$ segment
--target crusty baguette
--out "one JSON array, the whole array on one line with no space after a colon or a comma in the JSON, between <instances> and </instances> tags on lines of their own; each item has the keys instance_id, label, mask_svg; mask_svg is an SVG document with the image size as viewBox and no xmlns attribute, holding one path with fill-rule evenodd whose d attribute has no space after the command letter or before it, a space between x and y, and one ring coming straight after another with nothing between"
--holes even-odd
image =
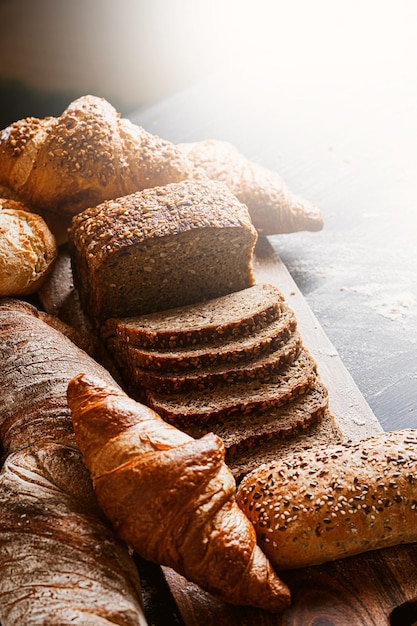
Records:
<instances>
[{"instance_id":1,"label":"crusty baguette","mask_svg":"<svg viewBox=\"0 0 417 626\"><path fill-rule=\"evenodd\" d=\"M137 572L125 546L116 539L96 502L88 472L82 462L79 451L71 447L50 442L25 448L8 456L0 474L0 617L2 626L66 626L72 624L99 626L145 626L146 622L141 604L141 593Z\"/></svg>"},{"instance_id":2,"label":"crusty baguette","mask_svg":"<svg viewBox=\"0 0 417 626\"><path fill-rule=\"evenodd\" d=\"M253 528L235 502L235 482L224 461L224 446L217 436L209 433L197 441L166 423L151 409L134 401L117 388L96 377L79 375L69 382L68 400L72 413L77 443L92 476L98 501L120 536L144 558L171 567L206 590L231 603L249 605L277 612L287 607L290 599L289 591L276 575L257 544Z\"/></svg>"},{"instance_id":3,"label":"crusty baguette","mask_svg":"<svg viewBox=\"0 0 417 626\"><path fill-rule=\"evenodd\" d=\"M65 443L75 443L70 412L66 400L66 389L69 380L79 372L86 371L102 376L110 382L114 380L108 372L74 344L72 340L46 322L50 319L33 306L17 299L8 298L0 300L0 349L1 353L0 366L0 402L2 409L0 413L0 437L6 454L37 442L50 441Z\"/></svg>"},{"instance_id":4,"label":"crusty baguette","mask_svg":"<svg viewBox=\"0 0 417 626\"><path fill-rule=\"evenodd\" d=\"M364 441L320 446L261 466L246 477L239 486L237 499L240 506L254 524L260 545L277 569L290 569L313 565L392 545L417 542L417 430L407 429L389 433L382 433Z\"/></svg>"},{"instance_id":5,"label":"crusty baguette","mask_svg":"<svg viewBox=\"0 0 417 626\"><path fill-rule=\"evenodd\" d=\"M80 371L94 373L115 384L110 374L80 349L54 325L50 327L51 316L43 314L33 306L19 299L0 299L0 437L5 463L0 478L0 621L3 626L62 626L75 623L80 624L138 626L146 623L141 609L140 580L126 546L117 540L99 510L88 474L76 447L70 411L66 399L67 382Z\"/></svg>"},{"instance_id":6,"label":"crusty baguette","mask_svg":"<svg viewBox=\"0 0 417 626\"><path fill-rule=\"evenodd\" d=\"M320 210L312 203L293 194L289 189L286 183L278 173L250 160L242 154L229 142L211 139L197 142L178 144L185 154L194 164L198 168L202 170L212 179L221 181L227 185L240 201L247 205L254 226L262 235L269 235L307 230L308 231L320 231L323 226L323 219Z\"/></svg>"}]
</instances>

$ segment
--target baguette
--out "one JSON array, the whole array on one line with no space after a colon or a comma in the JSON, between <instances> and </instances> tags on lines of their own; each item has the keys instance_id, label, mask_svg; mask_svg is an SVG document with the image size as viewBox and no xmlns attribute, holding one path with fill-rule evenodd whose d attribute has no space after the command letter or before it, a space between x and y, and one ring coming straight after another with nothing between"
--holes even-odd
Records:
<instances>
[{"instance_id":1,"label":"baguette","mask_svg":"<svg viewBox=\"0 0 417 626\"><path fill-rule=\"evenodd\" d=\"M88 473L76 447L70 411L66 399L68 380L81 371L90 371L115 384L109 373L80 349L54 325L50 327L51 316L43 314L30 304L20 300L9 298L0 300L0 434L4 463L0 478L0 621L3 626L64 626L72 624L145 626L138 572L125 544L117 539L98 506Z\"/></svg>"},{"instance_id":2,"label":"baguette","mask_svg":"<svg viewBox=\"0 0 417 626\"><path fill-rule=\"evenodd\" d=\"M389 433L382 433L364 441L318 446L261 466L248 475L240 484L237 495L238 504L253 523L261 546L276 568L282 570L314 565L385 547L417 541L417 430L407 429Z\"/></svg>"},{"instance_id":3,"label":"baguette","mask_svg":"<svg viewBox=\"0 0 417 626\"><path fill-rule=\"evenodd\" d=\"M235 482L224 461L224 446L217 436L209 433L197 441L165 422L152 410L130 398L118 389L97 377L80 375L71 380L68 386L68 400L72 413L77 443L92 477L98 501L120 536L145 559L170 567L207 591L230 603L253 606L276 612L284 610L290 602L289 590L280 580L257 545L253 528L235 501Z\"/></svg>"},{"instance_id":4,"label":"baguette","mask_svg":"<svg viewBox=\"0 0 417 626\"><path fill-rule=\"evenodd\" d=\"M2 626L64 626L74 624L97 626L146 626L141 603L141 591L135 565L124 545L116 539L96 502L89 475L81 459L79 451L70 446L50 442L25 448L8 456L0 474L0 619Z\"/></svg>"}]
</instances>

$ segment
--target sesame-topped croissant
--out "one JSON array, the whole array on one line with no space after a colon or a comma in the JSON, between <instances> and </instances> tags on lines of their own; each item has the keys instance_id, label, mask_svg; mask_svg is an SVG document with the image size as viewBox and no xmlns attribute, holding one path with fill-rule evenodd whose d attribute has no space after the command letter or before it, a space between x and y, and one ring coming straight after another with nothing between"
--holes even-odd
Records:
<instances>
[{"instance_id":1,"label":"sesame-topped croissant","mask_svg":"<svg viewBox=\"0 0 417 626\"><path fill-rule=\"evenodd\" d=\"M181 150L173 144L147 132L141 127L120 116L116 109L103 98L87 95L73 101L59 117L48 117L41 119L30 117L14 122L0 133L0 184L10 188L36 209L66 215L73 215L88 207L147 188L187 179L195 175L195 168Z\"/></svg>"}]
</instances>

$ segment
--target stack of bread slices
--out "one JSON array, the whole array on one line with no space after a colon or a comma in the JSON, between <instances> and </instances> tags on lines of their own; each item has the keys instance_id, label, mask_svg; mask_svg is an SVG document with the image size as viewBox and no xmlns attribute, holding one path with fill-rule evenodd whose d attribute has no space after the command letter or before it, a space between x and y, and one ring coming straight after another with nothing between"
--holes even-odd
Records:
<instances>
[{"instance_id":1,"label":"stack of bread slices","mask_svg":"<svg viewBox=\"0 0 417 626\"><path fill-rule=\"evenodd\" d=\"M227 463L238 480L270 456L276 457L297 446L307 445L310 437L316 442L327 437L337 438L337 430L328 407L328 394L318 375L315 360L306 348L298 331L296 318L279 289L270 284L256 284L245 289L204 302L141 316L108 319L103 326L102 335L120 370L132 396L148 404L165 420L196 438L210 432L218 433L225 445Z\"/></svg>"}]
</instances>

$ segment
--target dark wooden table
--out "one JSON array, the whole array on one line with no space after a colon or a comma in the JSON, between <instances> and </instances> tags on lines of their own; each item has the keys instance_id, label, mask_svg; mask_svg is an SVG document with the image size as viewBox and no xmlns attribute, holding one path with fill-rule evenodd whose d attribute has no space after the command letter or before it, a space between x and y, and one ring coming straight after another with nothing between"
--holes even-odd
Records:
<instances>
[{"instance_id":1,"label":"dark wooden table","mask_svg":"<svg viewBox=\"0 0 417 626\"><path fill-rule=\"evenodd\" d=\"M375 432L417 426L417 90L414 82L366 82L302 84L293 79L287 85L271 72L267 81L254 75L227 70L149 108L132 113L131 119L151 132L175 142L215 138L230 141L249 158L279 172L293 191L315 202L323 212L325 226L322 232L273 236L263 242L257 264L258 277L278 283L297 313L305 341L317 356L320 369L330 389L332 405L346 433L359 437ZM417 545L368 554L291 574L285 579L293 590L294 606L284 617L268 617L246 609L233 611L215 602L171 572L145 565L142 569L150 621L154 624L258 625L371 626L408 626L417 623Z\"/></svg>"}]
</instances>

